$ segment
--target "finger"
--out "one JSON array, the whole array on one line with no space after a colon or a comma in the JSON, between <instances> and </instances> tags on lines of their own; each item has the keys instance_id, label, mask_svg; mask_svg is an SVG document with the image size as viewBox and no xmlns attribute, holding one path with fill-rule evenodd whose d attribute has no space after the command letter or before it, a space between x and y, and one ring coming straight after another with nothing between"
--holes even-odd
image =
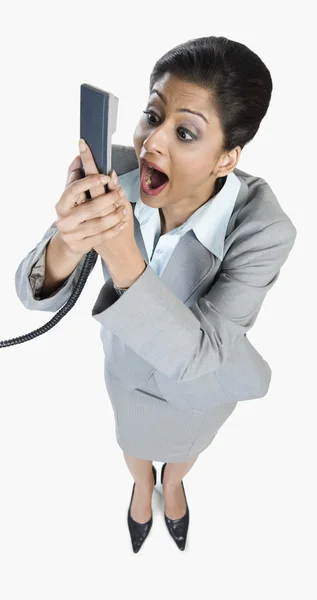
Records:
<instances>
[{"instance_id":1,"label":"finger","mask_svg":"<svg viewBox=\"0 0 317 600\"><path fill-rule=\"evenodd\" d=\"M60 208L58 212L60 216L59 223L59 227L62 233L73 230L81 224L91 220L112 214L121 213L125 207L125 201L121 194L124 194L124 190L120 189L105 194L88 202L83 203L81 206L77 206L75 210L70 211L64 210L62 213Z\"/></svg>"},{"instance_id":2,"label":"finger","mask_svg":"<svg viewBox=\"0 0 317 600\"><path fill-rule=\"evenodd\" d=\"M61 214L67 214L72 207L77 203L81 193L94 188L100 189L101 186L104 195L104 186L109 180L109 176L94 174L74 181L65 189L59 201L56 206L58 206ZM101 182L101 178L104 178L105 182ZM88 206L89 202L86 203Z\"/></svg>"},{"instance_id":3,"label":"finger","mask_svg":"<svg viewBox=\"0 0 317 600\"><path fill-rule=\"evenodd\" d=\"M74 183L72 182L81 178L80 171L80 169L77 169L73 171L68 175L66 184L65 188L66 187L71 183Z\"/></svg>"},{"instance_id":4,"label":"finger","mask_svg":"<svg viewBox=\"0 0 317 600\"><path fill-rule=\"evenodd\" d=\"M88 239L92 240L92 248L113 238L119 235L124 228L128 225L128 221L124 221L118 223L113 227L104 231L100 234L95 235Z\"/></svg>"},{"instance_id":5,"label":"finger","mask_svg":"<svg viewBox=\"0 0 317 600\"><path fill-rule=\"evenodd\" d=\"M63 234L65 240L72 249L76 252L76 248L80 246L80 252L86 252L94 246L99 244L107 239L110 239L121 231L122 225L126 225L127 221L118 213L113 215L102 218L99 218L92 220L80 225L76 230L69 232L64 232L63 227L61 228L59 223L58 227ZM84 242L89 240L90 246L85 248Z\"/></svg>"},{"instance_id":6,"label":"finger","mask_svg":"<svg viewBox=\"0 0 317 600\"><path fill-rule=\"evenodd\" d=\"M72 182L82 178L80 168L80 155L77 155L70 165L68 171L67 179L65 187L66 189ZM76 206L87 200L85 192L82 192L79 196L76 202Z\"/></svg>"},{"instance_id":7,"label":"finger","mask_svg":"<svg viewBox=\"0 0 317 600\"><path fill-rule=\"evenodd\" d=\"M81 206L76 208L76 216L78 215L80 222L83 222L97 217L101 217L106 215L114 211L119 206L122 210L125 206L125 191L121 188L114 189L115 190L102 195Z\"/></svg>"},{"instance_id":8,"label":"finger","mask_svg":"<svg viewBox=\"0 0 317 600\"><path fill-rule=\"evenodd\" d=\"M73 233L76 238L84 240L85 238L105 232L119 224L122 224L125 218L120 207L113 212L102 217L92 219L80 224Z\"/></svg>"},{"instance_id":9,"label":"finger","mask_svg":"<svg viewBox=\"0 0 317 600\"><path fill-rule=\"evenodd\" d=\"M80 155L77 155L74 159L69 166L67 175L66 184L67 186L70 182L69 179L72 178L72 181L80 178ZM74 178L73 176L74 172L77 176Z\"/></svg>"},{"instance_id":10,"label":"finger","mask_svg":"<svg viewBox=\"0 0 317 600\"><path fill-rule=\"evenodd\" d=\"M119 235L121 232L128 224L125 220L124 222L118 222L117 224L110 228L92 236L87 237L87 242L89 239L89 248L92 248L106 242Z\"/></svg>"},{"instance_id":11,"label":"finger","mask_svg":"<svg viewBox=\"0 0 317 600\"><path fill-rule=\"evenodd\" d=\"M64 187L68 188L70 184L79 179L81 179L81 174L80 169L76 169L75 171L71 172L71 173L68 179L68 184ZM75 202L73 206L73 208L86 201L87 199L85 192L81 192Z\"/></svg>"},{"instance_id":12,"label":"finger","mask_svg":"<svg viewBox=\"0 0 317 600\"><path fill-rule=\"evenodd\" d=\"M84 171L86 176L95 174L99 173L96 165L91 151L86 141L81 138L79 142L80 157L82 161ZM91 190L89 189L91 197L92 198L99 196L104 193L104 186L100 185L99 188L96 186Z\"/></svg>"},{"instance_id":13,"label":"finger","mask_svg":"<svg viewBox=\"0 0 317 600\"><path fill-rule=\"evenodd\" d=\"M83 203L87 201L87 197L85 192L81 192L74 203L73 208L77 207L78 205ZM80 169L77 169L71 174L70 179L70 183L72 183L77 180L82 179L82 177Z\"/></svg>"},{"instance_id":14,"label":"finger","mask_svg":"<svg viewBox=\"0 0 317 600\"><path fill-rule=\"evenodd\" d=\"M109 174L111 178L109 184L108 183L108 187L110 190L114 190L118 187L119 187L118 177L114 169L113 168Z\"/></svg>"}]
</instances>

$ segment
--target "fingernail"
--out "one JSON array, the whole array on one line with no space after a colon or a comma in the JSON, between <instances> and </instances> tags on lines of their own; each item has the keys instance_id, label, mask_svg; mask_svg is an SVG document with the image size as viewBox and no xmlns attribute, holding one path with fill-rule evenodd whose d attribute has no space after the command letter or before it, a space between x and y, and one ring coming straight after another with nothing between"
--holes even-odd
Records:
<instances>
[{"instance_id":1,"label":"fingernail","mask_svg":"<svg viewBox=\"0 0 317 600\"><path fill-rule=\"evenodd\" d=\"M86 145L85 141L81 138L80 137L79 144L79 148L81 152L84 152L86 149Z\"/></svg>"},{"instance_id":2,"label":"fingernail","mask_svg":"<svg viewBox=\"0 0 317 600\"><path fill-rule=\"evenodd\" d=\"M116 186L117 184L118 186L118 177L114 169L111 172L111 183Z\"/></svg>"}]
</instances>

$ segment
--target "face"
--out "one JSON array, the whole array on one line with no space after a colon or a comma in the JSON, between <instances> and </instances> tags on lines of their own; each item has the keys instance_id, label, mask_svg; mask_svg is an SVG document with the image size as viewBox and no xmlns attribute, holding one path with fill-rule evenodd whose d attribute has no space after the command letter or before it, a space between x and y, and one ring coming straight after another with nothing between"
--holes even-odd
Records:
<instances>
[{"instance_id":1,"label":"face","mask_svg":"<svg viewBox=\"0 0 317 600\"><path fill-rule=\"evenodd\" d=\"M156 164L167 174L169 180L162 192L156 196L147 195L140 186L140 197L143 203L159 209L166 231L173 229L186 221L193 212L211 198L217 176L224 176L233 170L238 161L241 150L239 147L229 153L221 154L223 135L219 119L211 105L209 92L195 84L181 81L168 73L155 84L145 110L150 114L142 114L134 132L133 141L140 169L142 165L141 157ZM181 108L201 113L201 116L187 112L179 112Z\"/></svg>"}]
</instances>

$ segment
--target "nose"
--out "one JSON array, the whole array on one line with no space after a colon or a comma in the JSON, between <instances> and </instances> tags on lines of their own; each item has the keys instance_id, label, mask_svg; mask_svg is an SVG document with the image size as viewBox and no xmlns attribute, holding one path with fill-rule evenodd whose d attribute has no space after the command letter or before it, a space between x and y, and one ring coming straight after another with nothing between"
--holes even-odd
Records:
<instances>
[{"instance_id":1,"label":"nose","mask_svg":"<svg viewBox=\"0 0 317 600\"><path fill-rule=\"evenodd\" d=\"M158 153L164 155L164 148L166 147L166 143L165 134L161 128L157 128L149 134L143 142L143 146L146 152L150 154Z\"/></svg>"}]
</instances>

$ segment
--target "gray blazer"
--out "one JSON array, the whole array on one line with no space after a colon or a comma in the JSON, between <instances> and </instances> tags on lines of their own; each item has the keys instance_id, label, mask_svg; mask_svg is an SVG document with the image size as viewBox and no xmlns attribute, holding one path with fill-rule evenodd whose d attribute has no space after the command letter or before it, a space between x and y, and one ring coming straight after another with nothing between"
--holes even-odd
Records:
<instances>
[{"instance_id":1,"label":"gray blazer","mask_svg":"<svg viewBox=\"0 0 317 600\"><path fill-rule=\"evenodd\" d=\"M218 404L260 398L268 392L272 373L269 365L245 336L255 322L266 294L278 279L281 268L294 244L297 233L295 226L283 210L269 185L261 178L251 175L236 168L234 172L242 183L227 228L224 244L224 257L222 261L199 242L191 229L180 240L160 278L148 264L144 272L120 298L113 287L113 282L106 265L101 258L105 282L92 309L92 315L101 325L101 337L105 358L104 369L130 389L142 388L150 377L154 378L160 396L176 407L184 410L193 408L204 410ZM15 275L16 293L27 309L56 312L65 304L77 283L85 256L61 287L49 297L41 300L35 295L30 276L33 266L44 255L47 244L57 231L55 221L45 233L42 239L20 263ZM137 169L138 163L133 147L112 145L112 165L118 175ZM149 262L138 220L134 216L134 228L136 242L145 261Z\"/></svg>"}]
</instances>

